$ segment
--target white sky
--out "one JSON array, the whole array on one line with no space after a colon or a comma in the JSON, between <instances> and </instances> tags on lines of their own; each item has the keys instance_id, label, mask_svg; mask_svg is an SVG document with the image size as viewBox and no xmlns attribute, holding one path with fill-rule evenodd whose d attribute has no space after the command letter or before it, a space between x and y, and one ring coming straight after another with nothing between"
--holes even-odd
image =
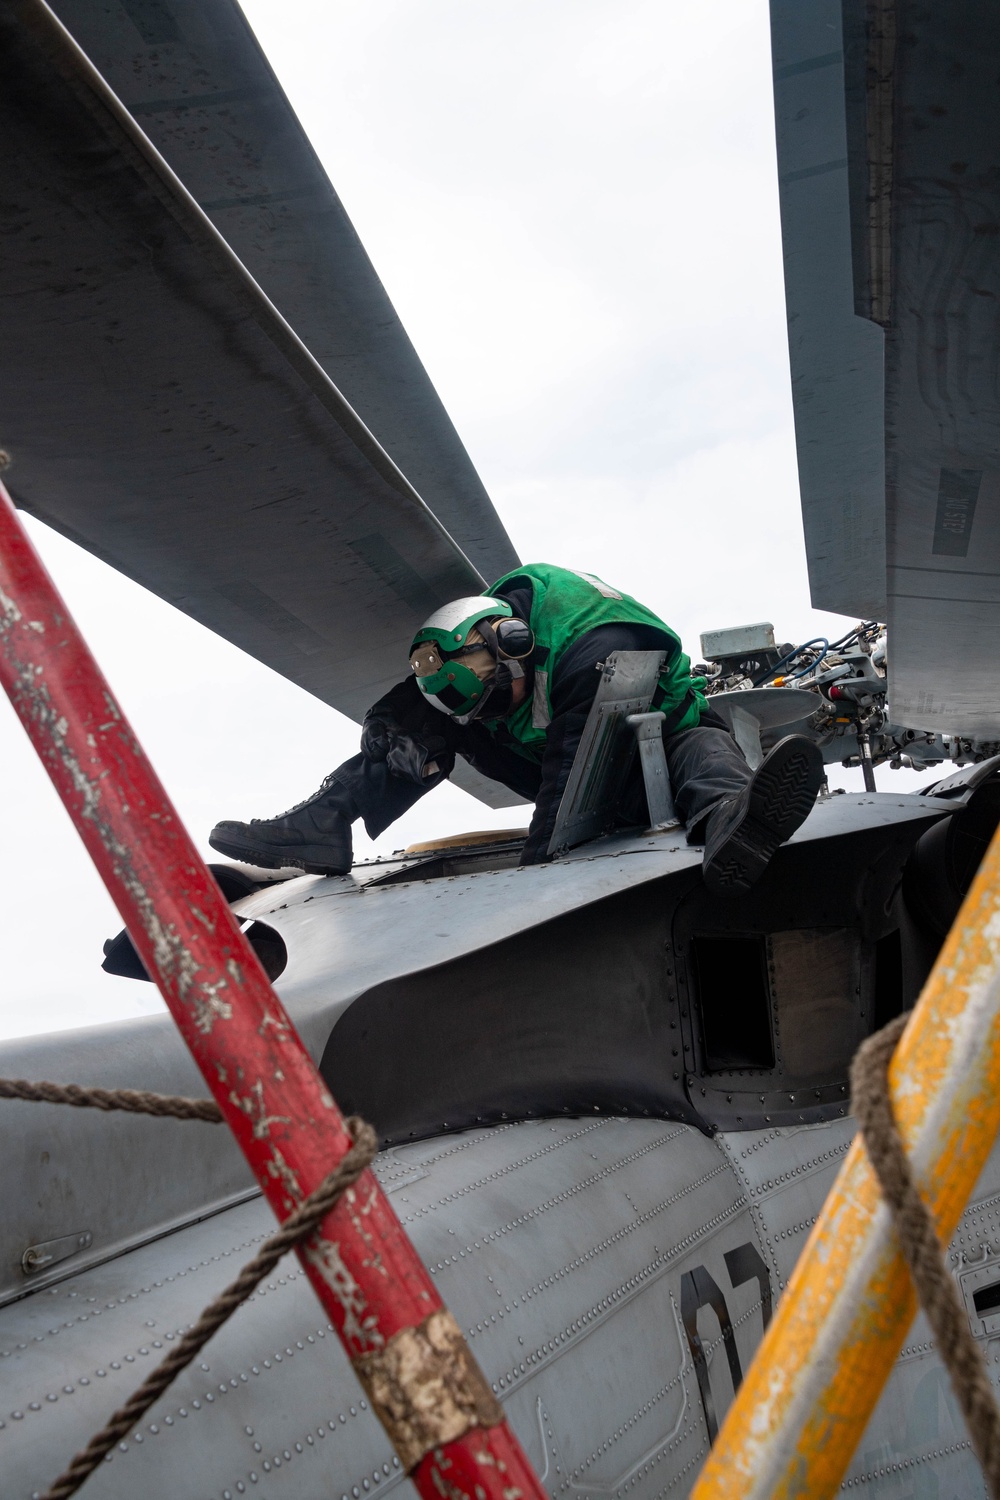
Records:
<instances>
[{"instance_id":1,"label":"white sky","mask_svg":"<svg viewBox=\"0 0 1000 1500\"><path fill-rule=\"evenodd\" d=\"M441 0L244 0L244 6L522 556L595 572L647 602L679 630L693 658L701 630L771 619L780 638L802 640L853 623L810 610L799 512L786 347L765 0L721 0L709 7L669 0ZM312 791L327 772L357 748L357 727L40 525L29 521L32 535L188 826L201 844L218 817L270 816ZM125 1017L160 1005L153 988L102 974L102 942L122 925L6 700L0 694L0 745L6 825L0 884L4 958L0 1037ZM525 821L525 809L496 815L450 786L430 796L377 843L379 852L436 834ZM880 780L901 791L930 778L882 770ZM373 849L357 824L356 852Z\"/></svg>"}]
</instances>

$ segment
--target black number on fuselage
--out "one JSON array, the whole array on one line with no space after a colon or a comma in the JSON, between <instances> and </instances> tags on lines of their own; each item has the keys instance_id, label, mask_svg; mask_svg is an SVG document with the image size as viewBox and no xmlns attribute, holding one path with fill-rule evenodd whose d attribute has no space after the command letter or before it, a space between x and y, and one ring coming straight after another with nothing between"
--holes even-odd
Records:
<instances>
[{"instance_id":1,"label":"black number on fuselage","mask_svg":"<svg viewBox=\"0 0 1000 1500\"><path fill-rule=\"evenodd\" d=\"M735 1392L742 1380L742 1372L733 1328L724 1295L704 1266L698 1266L692 1271L683 1273L681 1285L681 1315L695 1367L708 1429L710 1441L714 1442L718 1430L705 1351L697 1327L697 1313L703 1306L709 1306L716 1315L721 1329Z\"/></svg>"},{"instance_id":2,"label":"black number on fuselage","mask_svg":"<svg viewBox=\"0 0 1000 1500\"><path fill-rule=\"evenodd\" d=\"M760 1291L763 1329L766 1330L772 1315L772 1293L769 1269L755 1246L748 1242L731 1251L725 1252L724 1257L733 1289L753 1279L757 1280Z\"/></svg>"},{"instance_id":3,"label":"black number on fuselage","mask_svg":"<svg viewBox=\"0 0 1000 1500\"><path fill-rule=\"evenodd\" d=\"M727 1356L734 1394L741 1384L743 1375L732 1322L724 1294L705 1267L699 1266L683 1274L681 1282L681 1315L698 1381L710 1442L714 1442L718 1428L708 1366L703 1344L697 1328L697 1314L702 1307L710 1307L717 1317ZM769 1270L753 1243L745 1243L724 1255L731 1283L734 1289L753 1279L757 1280L760 1290L763 1328L767 1328L772 1312L772 1294Z\"/></svg>"}]
</instances>

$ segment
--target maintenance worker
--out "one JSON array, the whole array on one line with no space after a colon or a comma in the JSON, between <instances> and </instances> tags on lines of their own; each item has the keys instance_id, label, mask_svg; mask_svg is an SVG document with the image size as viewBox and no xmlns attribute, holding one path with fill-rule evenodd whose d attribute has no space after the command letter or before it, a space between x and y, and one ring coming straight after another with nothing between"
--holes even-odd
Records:
<instances>
[{"instance_id":1,"label":"maintenance worker","mask_svg":"<svg viewBox=\"0 0 1000 1500\"><path fill-rule=\"evenodd\" d=\"M805 737L789 736L774 747L754 774L722 720L712 714L677 635L648 608L595 577L542 563L525 565L497 581L488 594L458 599L436 611L415 634L410 655L411 674L369 709L363 724L360 753L333 771L314 795L274 819L218 823L208 840L215 850L238 860L270 868L290 866L321 874L345 874L352 868L351 824L360 817L373 839L451 774L458 753L486 777L496 780L535 804L521 864L545 861L559 805L608 654L615 651L658 650L667 656L651 708L664 711L664 744L677 815L686 824L688 843L705 845L703 873L707 886L720 893L745 891L761 876L774 852L806 819L823 779L823 760L817 747ZM647 821L641 770L635 764L618 810L622 827Z\"/></svg>"}]
</instances>

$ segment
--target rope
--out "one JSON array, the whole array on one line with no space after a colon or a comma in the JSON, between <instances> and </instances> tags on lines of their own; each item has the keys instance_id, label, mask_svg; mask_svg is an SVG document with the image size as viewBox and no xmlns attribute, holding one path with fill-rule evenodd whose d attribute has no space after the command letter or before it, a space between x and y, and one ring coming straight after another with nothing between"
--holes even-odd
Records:
<instances>
[{"instance_id":1,"label":"rope","mask_svg":"<svg viewBox=\"0 0 1000 1500\"><path fill-rule=\"evenodd\" d=\"M993 1499L1000 1500L1000 1415L983 1358L970 1329L967 1314L954 1281L948 1269L932 1218L917 1190L892 1108L887 1072L889 1063L909 1017L905 1014L868 1039L857 1051L851 1070L852 1108L860 1123L869 1157L892 1215L898 1239L923 1308L930 1323Z\"/></svg>"},{"instance_id":2,"label":"rope","mask_svg":"<svg viewBox=\"0 0 1000 1500\"><path fill-rule=\"evenodd\" d=\"M132 1429L224 1323L251 1294L282 1257L321 1223L343 1195L360 1177L377 1155L378 1143L374 1128L355 1115L344 1122L353 1144L335 1168L265 1243L229 1286L207 1306L181 1341L91 1439L44 1495L41 1500L69 1500L114 1446ZM215 1100L156 1094L143 1090L115 1090L0 1078L0 1098L61 1104L218 1123L224 1118Z\"/></svg>"},{"instance_id":3,"label":"rope","mask_svg":"<svg viewBox=\"0 0 1000 1500\"><path fill-rule=\"evenodd\" d=\"M344 1122L353 1144L337 1166L310 1196L296 1209L225 1290L206 1307L199 1318L171 1352L72 1461L66 1470L43 1495L41 1500L69 1500L115 1445L133 1428L222 1325L251 1294L286 1252L314 1230L332 1209L344 1192L358 1180L377 1154L377 1137L371 1126L355 1115Z\"/></svg>"},{"instance_id":4,"label":"rope","mask_svg":"<svg viewBox=\"0 0 1000 1500\"><path fill-rule=\"evenodd\" d=\"M157 1116L220 1123L224 1117L214 1100L157 1094L143 1090L87 1088L76 1085L59 1085L46 1081L32 1082L21 1079L0 1078L0 1098L98 1108L104 1111L120 1110Z\"/></svg>"}]
</instances>

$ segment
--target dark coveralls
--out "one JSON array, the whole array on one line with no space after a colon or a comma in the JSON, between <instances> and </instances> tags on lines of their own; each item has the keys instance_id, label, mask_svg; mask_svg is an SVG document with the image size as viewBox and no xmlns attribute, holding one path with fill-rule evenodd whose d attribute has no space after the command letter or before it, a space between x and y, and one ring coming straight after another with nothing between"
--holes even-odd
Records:
<instances>
[{"instance_id":1,"label":"dark coveralls","mask_svg":"<svg viewBox=\"0 0 1000 1500\"><path fill-rule=\"evenodd\" d=\"M562 656L551 684L552 716L540 765L518 751L503 722L461 724L427 703L412 675L374 704L365 719L361 752L341 765L332 776L351 796L370 836L375 838L450 774L459 753L478 771L536 804L520 863L531 864L545 860L560 802L600 678L598 667L613 650L677 649L675 640L651 625L624 623L597 626L580 637ZM722 799L738 794L750 779L751 771L724 723L708 711L696 727L665 736L664 744L677 814L687 827L689 843L702 843L707 817ZM619 806L621 826L641 824L648 818L641 772L636 758ZM517 618L531 618L531 579L515 578L493 593L508 600ZM422 767L436 760L439 772L423 778ZM528 665L528 693L533 685Z\"/></svg>"}]
</instances>

